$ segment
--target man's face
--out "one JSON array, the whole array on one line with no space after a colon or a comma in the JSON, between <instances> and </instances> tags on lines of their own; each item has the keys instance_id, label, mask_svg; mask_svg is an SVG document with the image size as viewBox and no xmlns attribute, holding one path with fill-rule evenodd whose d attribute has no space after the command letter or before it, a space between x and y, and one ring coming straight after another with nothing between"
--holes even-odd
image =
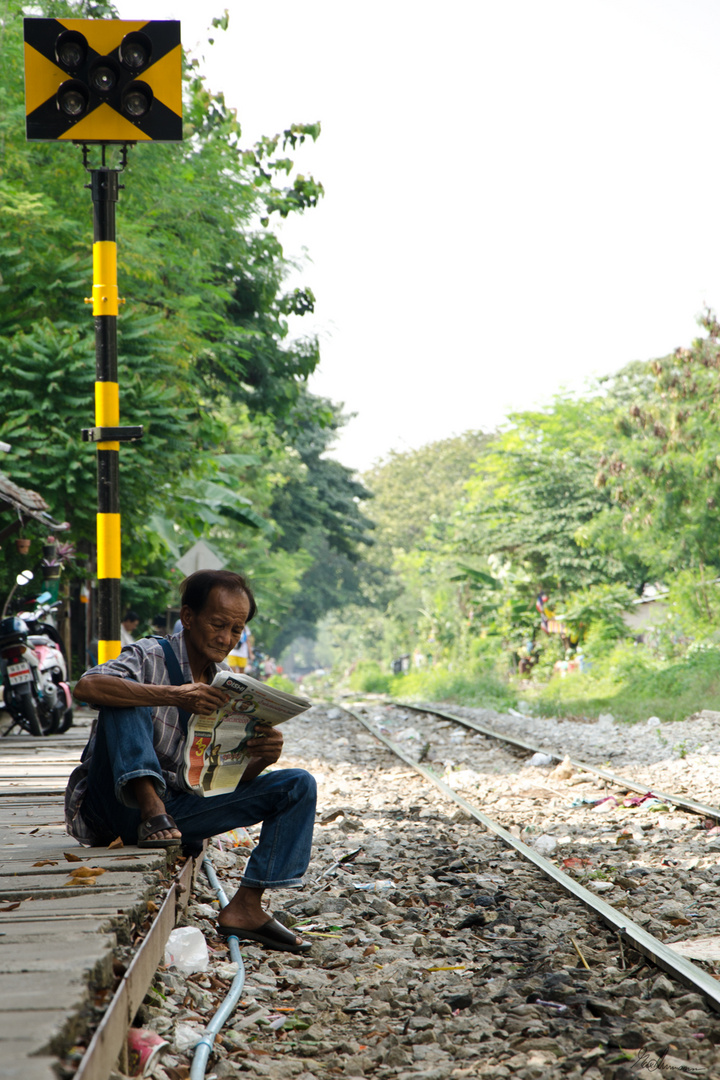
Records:
<instances>
[{"instance_id":1,"label":"man's face","mask_svg":"<svg viewBox=\"0 0 720 1080\"><path fill-rule=\"evenodd\" d=\"M180 617L184 628L186 643L189 651L193 652L206 663L220 663L235 646L241 635L250 611L250 601L244 593L216 586L211 591L204 607L200 612L195 612L187 606L183 606Z\"/></svg>"}]
</instances>

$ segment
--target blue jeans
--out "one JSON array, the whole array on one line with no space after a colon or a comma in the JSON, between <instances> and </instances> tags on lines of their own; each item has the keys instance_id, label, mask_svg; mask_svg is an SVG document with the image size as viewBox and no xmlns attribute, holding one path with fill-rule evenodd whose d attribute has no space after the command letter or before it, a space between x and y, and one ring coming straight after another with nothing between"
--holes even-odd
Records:
<instances>
[{"instance_id":1,"label":"blue jeans","mask_svg":"<svg viewBox=\"0 0 720 1080\"><path fill-rule=\"evenodd\" d=\"M103 707L100 712L81 814L99 842L109 843L119 835L128 844L136 844L141 815L127 783L134 778L152 776L157 793L182 834L184 846L196 854L205 839L234 828L262 823L260 838L246 865L241 884L253 888L300 887L309 862L316 806L316 784L311 774L300 769L279 770L266 773L247 783L240 782L232 793L204 797L167 787L154 749L152 711L147 707L125 708Z\"/></svg>"}]
</instances>

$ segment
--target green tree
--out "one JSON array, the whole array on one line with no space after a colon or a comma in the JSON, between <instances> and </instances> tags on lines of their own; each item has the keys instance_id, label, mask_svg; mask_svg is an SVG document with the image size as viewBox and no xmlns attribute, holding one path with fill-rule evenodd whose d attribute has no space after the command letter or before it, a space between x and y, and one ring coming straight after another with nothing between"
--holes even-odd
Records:
<instances>
[{"instance_id":1,"label":"green tree","mask_svg":"<svg viewBox=\"0 0 720 1080\"><path fill-rule=\"evenodd\" d=\"M625 544L643 552L652 574L662 579L692 568L701 576L706 570L711 576L720 570L718 511L720 507L720 457L718 453L717 426L720 415L720 325L712 312L707 310L699 322L705 333L689 346L643 366L632 396L625 402L612 443L600 457L596 478L597 486L611 496L613 511L601 521L599 532L614 530Z\"/></svg>"},{"instance_id":2,"label":"green tree","mask_svg":"<svg viewBox=\"0 0 720 1080\"><path fill-rule=\"evenodd\" d=\"M233 419L239 415L257 438L254 455L275 455L266 435L280 425L290 444L298 433L290 416L306 378L319 361L315 340L288 341L288 317L313 310L311 289L284 290L288 266L271 222L315 206L323 188L310 177L296 176L288 151L319 136L319 124L296 124L248 149L242 146L240 124L221 96L210 94L193 59L186 58L184 73L184 142L132 148L118 207L118 281L127 302L118 321L121 422L144 424L145 438L121 451L124 566L139 575L138 591L160 594L172 560L169 535L191 538L232 526L235 535L280 535L268 517L265 483L256 469L257 491L251 485L235 492L227 465L237 434ZM95 454L80 441L80 427L92 424L94 368L93 322L83 301L91 282L92 207L77 148L24 142L22 7L14 0L0 4L1 89L4 102L0 130L0 433L13 446L12 479L44 493L57 516L69 519L75 539L88 548L95 530ZM117 17L112 4L45 2L40 12L52 16ZM291 559L267 538L268 562L308 565L307 556ZM307 402L304 421L323 425L326 405ZM283 474L292 475L288 455L283 455Z\"/></svg>"}]
</instances>

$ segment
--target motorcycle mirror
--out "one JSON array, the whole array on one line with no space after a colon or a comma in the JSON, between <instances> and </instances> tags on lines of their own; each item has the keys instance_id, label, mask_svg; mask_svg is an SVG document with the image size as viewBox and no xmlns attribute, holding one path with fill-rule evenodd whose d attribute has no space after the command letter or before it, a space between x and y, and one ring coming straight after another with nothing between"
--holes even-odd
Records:
<instances>
[{"instance_id":1,"label":"motorcycle mirror","mask_svg":"<svg viewBox=\"0 0 720 1080\"><path fill-rule=\"evenodd\" d=\"M26 570L19 573L16 578L16 582L19 587L28 583L34 579L34 575L30 570Z\"/></svg>"},{"instance_id":2,"label":"motorcycle mirror","mask_svg":"<svg viewBox=\"0 0 720 1080\"><path fill-rule=\"evenodd\" d=\"M45 603L49 600L52 599L52 595L49 591L45 591L39 595L36 599L36 603L41 604Z\"/></svg>"}]
</instances>

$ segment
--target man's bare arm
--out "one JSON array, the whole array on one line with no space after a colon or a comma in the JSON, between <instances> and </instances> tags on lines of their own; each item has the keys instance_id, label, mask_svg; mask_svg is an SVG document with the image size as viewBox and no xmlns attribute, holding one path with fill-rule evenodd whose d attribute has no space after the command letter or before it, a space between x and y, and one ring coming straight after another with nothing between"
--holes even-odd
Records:
<instances>
[{"instance_id":1,"label":"man's bare arm","mask_svg":"<svg viewBox=\"0 0 720 1080\"><path fill-rule=\"evenodd\" d=\"M73 691L76 700L97 706L106 705L120 707L171 705L192 713L203 713L212 712L228 700L228 695L219 688L202 683L191 683L178 686L145 684L116 676L97 674L81 677Z\"/></svg>"}]
</instances>

